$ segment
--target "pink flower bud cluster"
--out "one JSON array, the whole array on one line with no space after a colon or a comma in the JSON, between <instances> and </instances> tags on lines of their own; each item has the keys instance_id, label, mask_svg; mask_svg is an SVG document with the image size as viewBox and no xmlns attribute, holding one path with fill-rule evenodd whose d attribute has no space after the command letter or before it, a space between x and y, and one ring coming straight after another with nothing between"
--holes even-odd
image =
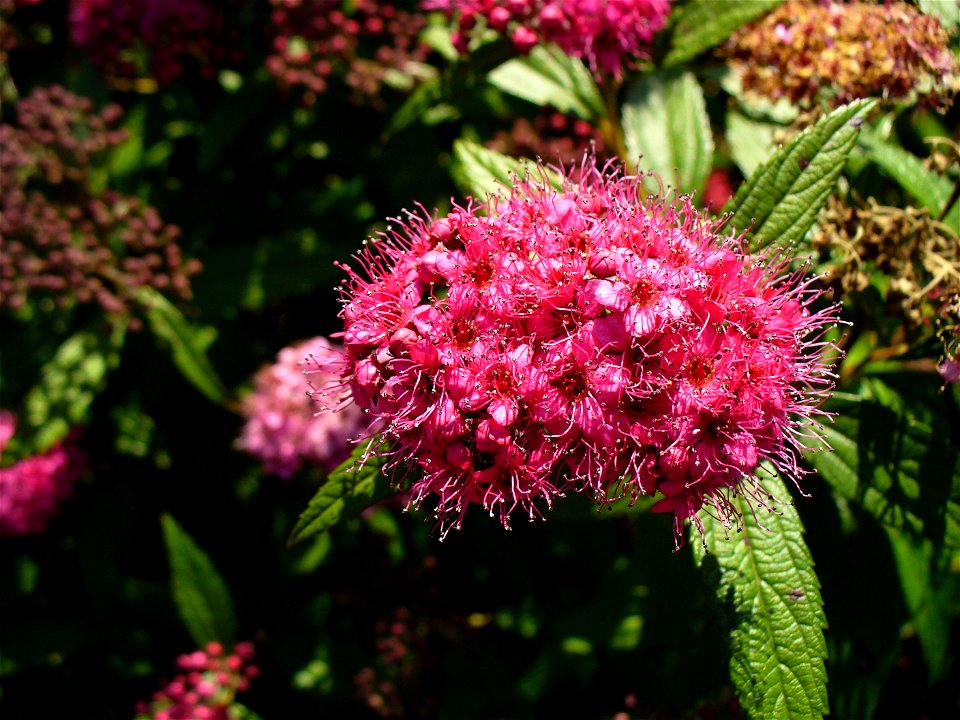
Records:
<instances>
[{"instance_id":1,"label":"pink flower bud cluster","mask_svg":"<svg viewBox=\"0 0 960 720\"><path fill-rule=\"evenodd\" d=\"M136 720L227 720L232 716L229 711L237 693L247 691L250 681L259 674L259 669L251 663L255 656L253 645L247 642L238 643L228 656L220 642L210 642L204 649L177 657L177 665L181 672L161 690L156 692L149 703L139 703L136 709Z\"/></svg>"},{"instance_id":2,"label":"pink flower bud cluster","mask_svg":"<svg viewBox=\"0 0 960 720\"><path fill-rule=\"evenodd\" d=\"M423 0L424 9L443 11L449 17L458 16L458 24L453 43L462 52L466 52L470 33L480 21L498 33L508 34L517 52L526 53L540 43L555 43L568 55L585 60L597 76L608 75L619 77L635 60L648 58L653 37L664 25L670 9L670 0Z\"/></svg>"},{"instance_id":3,"label":"pink flower bud cluster","mask_svg":"<svg viewBox=\"0 0 960 720\"><path fill-rule=\"evenodd\" d=\"M352 91L354 101L376 101L389 71L406 73L412 64L424 62L430 49L418 40L425 21L421 15L400 9L397 3L386 0L356 0L348 11L340 0L270 0L272 6L271 21L273 38L273 52L266 61L267 67L283 88L303 88L305 102L312 104L320 94L325 93L331 76L341 76Z\"/></svg>"},{"instance_id":4,"label":"pink flower bud cluster","mask_svg":"<svg viewBox=\"0 0 960 720\"><path fill-rule=\"evenodd\" d=\"M71 495L76 482L87 468L87 458L75 444L72 436L41 453L22 459L7 467L0 467L0 537L38 534L44 532L50 520L57 515L64 500ZM0 410L0 460L3 451L16 429L16 418L12 413Z\"/></svg>"},{"instance_id":5,"label":"pink flower bud cluster","mask_svg":"<svg viewBox=\"0 0 960 720\"><path fill-rule=\"evenodd\" d=\"M308 394L310 387L304 375L304 364L309 356L322 357L333 350L333 346L322 336L282 349L278 355L276 363L259 370L254 379L254 390L243 400L242 413L248 419L237 442L240 448L260 459L266 471L287 480L306 463L317 465L326 472L332 471L349 456L352 449L351 441L361 435L369 420L356 406L348 406L338 413L318 413Z\"/></svg>"},{"instance_id":6,"label":"pink flower bud cluster","mask_svg":"<svg viewBox=\"0 0 960 720\"><path fill-rule=\"evenodd\" d=\"M71 0L69 17L71 42L89 53L92 63L109 77L117 79L151 78L161 85L171 82L192 68L202 77L212 77L224 61L238 62L237 39L226 26L220 3L209 0Z\"/></svg>"},{"instance_id":7,"label":"pink flower bud cluster","mask_svg":"<svg viewBox=\"0 0 960 720\"><path fill-rule=\"evenodd\" d=\"M346 395L383 424L387 471L411 465L411 504L433 498L443 534L460 524L469 505L479 504L507 525L515 509L533 518L541 514L536 501L550 502L565 490L585 490L601 500L660 493L655 510L674 513L676 532L705 505L727 523L740 519L728 498L729 491L746 492L763 504L763 492L750 477L765 458L791 477L799 476L795 449L803 443L804 425L834 382L823 355L823 331L836 320L837 307L814 308L820 293L798 275L784 275L785 261L745 254L740 237L718 235L721 222L704 219L684 197L676 204L642 194L639 179L585 160L578 180L557 191L536 175L517 181L508 196L492 196L484 207L456 207L445 217L430 220L414 215L361 252L343 287L344 353L314 364L317 371L338 373L343 383L317 387L316 400L330 406Z\"/></svg>"},{"instance_id":8,"label":"pink flower bud cluster","mask_svg":"<svg viewBox=\"0 0 960 720\"><path fill-rule=\"evenodd\" d=\"M518 157L541 158L545 161L563 166L578 164L584 153L592 151L600 158L607 156L600 131L585 120L567 116L559 113L537 116L532 122L525 118L517 118L510 130L497 133L487 146L502 153Z\"/></svg>"},{"instance_id":9,"label":"pink flower bud cluster","mask_svg":"<svg viewBox=\"0 0 960 720\"><path fill-rule=\"evenodd\" d=\"M359 696L373 713L382 718L397 718L418 714L422 716L433 716L437 699L435 693L422 692L442 682L446 644L455 645L466 640L463 620L420 608L401 607L395 610L388 619L379 620L373 625L375 654L371 663L355 674L354 681Z\"/></svg>"},{"instance_id":10,"label":"pink flower bud cluster","mask_svg":"<svg viewBox=\"0 0 960 720\"><path fill-rule=\"evenodd\" d=\"M197 261L183 261L177 241L181 230L163 222L157 211L138 199L109 190L92 191L90 176L107 149L119 144L126 135L115 127L122 113L115 105L95 114L91 102L57 86L38 89L17 104L18 125L0 124L0 258L0 305L16 311L37 295L52 296L60 306L97 301L108 313L118 314L127 311L138 288L146 285L184 300L191 296L190 277L200 271Z\"/></svg>"}]
</instances>

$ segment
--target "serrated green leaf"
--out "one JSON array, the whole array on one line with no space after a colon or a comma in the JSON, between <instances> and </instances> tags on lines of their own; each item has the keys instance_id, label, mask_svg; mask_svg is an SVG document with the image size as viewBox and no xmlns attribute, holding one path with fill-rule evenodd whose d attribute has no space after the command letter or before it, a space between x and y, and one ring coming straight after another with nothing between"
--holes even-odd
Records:
<instances>
[{"instance_id":1,"label":"serrated green leaf","mask_svg":"<svg viewBox=\"0 0 960 720\"><path fill-rule=\"evenodd\" d=\"M745 178L749 178L759 166L777 150L773 135L776 126L770 123L754 120L736 111L729 111L726 117L726 131L725 135L730 148L731 157L743 173Z\"/></svg>"},{"instance_id":2,"label":"serrated green leaf","mask_svg":"<svg viewBox=\"0 0 960 720\"><path fill-rule=\"evenodd\" d=\"M760 520L765 527L753 521L749 504L741 495L732 500L746 518L743 531L730 537L720 522L709 516L703 517L705 552L698 536L691 539L696 559L715 580L717 597L732 614L730 674L742 706L751 718L776 719L821 717L828 709L825 666L826 648L823 629L826 625L818 581L811 556L803 537L804 530L794 505L779 505L780 514L764 513ZM764 474L763 485L775 497L789 500L789 491L778 476L768 477Z\"/></svg>"},{"instance_id":3,"label":"serrated green leaf","mask_svg":"<svg viewBox=\"0 0 960 720\"><path fill-rule=\"evenodd\" d=\"M828 407L838 413L833 422L822 430L830 451L808 452L806 458L840 497L857 503L887 526L955 548L960 547L960 448L950 439L949 420L940 413L931 416L932 422L922 417L922 412L932 412L932 404L921 399L922 408L906 402L903 397L875 378L864 379L859 399L834 400ZM922 398L919 388L915 388L918 398Z\"/></svg>"},{"instance_id":4,"label":"serrated green leaf","mask_svg":"<svg viewBox=\"0 0 960 720\"><path fill-rule=\"evenodd\" d=\"M780 149L743 184L725 209L734 211L731 224L739 230L749 228L746 234L752 251L773 245L781 246L799 242L813 223L820 209L834 190L837 179L855 142L864 118L874 105L875 100L858 100L835 110Z\"/></svg>"},{"instance_id":5,"label":"serrated green leaf","mask_svg":"<svg viewBox=\"0 0 960 720\"><path fill-rule=\"evenodd\" d=\"M891 177L906 191L920 202L921 206L930 211L932 217L938 217L945 210L953 189L953 183L949 180L925 169L921 160L904 149L885 141L868 127L861 132L860 141L867 149L869 159L878 165L884 173ZM944 218L944 222L950 227L960 233L960 203L954 205Z\"/></svg>"},{"instance_id":6,"label":"serrated green leaf","mask_svg":"<svg viewBox=\"0 0 960 720\"><path fill-rule=\"evenodd\" d=\"M503 91L541 106L550 106L564 113L573 113L584 119L596 122L606 114L600 91L590 72L581 61L565 53L555 46L536 46L527 57L511 59L488 74L489 82Z\"/></svg>"},{"instance_id":7,"label":"serrated green leaf","mask_svg":"<svg viewBox=\"0 0 960 720\"><path fill-rule=\"evenodd\" d=\"M68 338L58 349L53 358L40 368L40 383L30 390L25 400L24 424L30 428L30 441L24 445L32 454L44 451L66 436L71 428L86 421L90 405L105 385L109 372L117 366L126 328L126 319L120 319L114 324L111 334L105 335L89 331L80 331Z\"/></svg>"},{"instance_id":8,"label":"serrated green leaf","mask_svg":"<svg viewBox=\"0 0 960 720\"><path fill-rule=\"evenodd\" d=\"M763 15L784 2L786 0L692 0L681 8L674 24L671 40L671 49L665 58L663 65L668 67L689 60L724 41L736 30L743 25Z\"/></svg>"},{"instance_id":9,"label":"serrated green leaf","mask_svg":"<svg viewBox=\"0 0 960 720\"><path fill-rule=\"evenodd\" d=\"M459 139L454 142L453 153L454 159L450 172L459 186L467 193L479 199L485 198L488 194L496 192L512 185L514 176L522 177L531 171L545 173L548 181L555 187L562 186L562 177L554 171L547 168L531 169L535 167L530 161L511 157L464 139Z\"/></svg>"},{"instance_id":10,"label":"serrated green leaf","mask_svg":"<svg viewBox=\"0 0 960 720\"><path fill-rule=\"evenodd\" d=\"M160 518L170 566L173 599L183 623L197 646L201 647L212 641L218 641L229 647L236 642L236 623L233 602L226 584L208 555L170 515L164 514Z\"/></svg>"},{"instance_id":11,"label":"serrated green leaf","mask_svg":"<svg viewBox=\"0 0 960 720\"><path fill-rule=\"evenodd\" d=\"M138 290L137 300L145 307L148 324L154 336L166 342L171 351L174 363L185 378L213 402L223 404L227 398L227 391L207 356L207 349L217 336L213 327L199 327L190 323L176 307L157 291L148 287L143 287Z\"/></svg>"},{"instance_id":12,"label":"serrated green leaf","mask_svg":"<svg viewBox=\"0 0 960 720\"><path fill-rule=\"evenodd\" d=\"M679 182L678 189L683 193L701 192L711 167L714 145L709 119L707 115L702 88L692 73L658 73L639 77L627 90L622 111L624 139L631 163L640 158L640 170L653 170L665 183ZM656 179L648 177L643 182L649 192L658 192L659 185Z\"/></svg>"},{"instance_id":13,"label":"serrated green leaf","mask_svg":"<svg viewBox=\"0 0 960 720\"><path fill-rule=\"evenodd\" d=\"M327 531L342 520L354 517L373 504L395 494L397 489L382 472L382 458L372 454L360 463L369 446L365 443L358 446L350 457L328 476L299 518L288 540L288 546L294 545L319 533Z\"/></svg>"}]
</instances>

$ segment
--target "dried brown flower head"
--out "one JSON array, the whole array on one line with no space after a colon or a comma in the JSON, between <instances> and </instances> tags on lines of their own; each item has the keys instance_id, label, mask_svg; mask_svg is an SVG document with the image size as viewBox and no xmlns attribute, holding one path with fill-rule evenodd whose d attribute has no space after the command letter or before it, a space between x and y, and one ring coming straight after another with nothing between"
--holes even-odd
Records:
<instances>
[{"instance_id":1,"label":"dried brown flower head","mask_svg":"<svg viewBox=\"0 0 960 720\"><path fill-rule=\"evenodd\" d=\"M948 106L960 86L960 69L948 46L949 36L937 19L921 13L914 7L901 2L878 4L829 0L789 0L759 21L739 30L730 39L723 50L735 71L742 75L743 88L773 99L786 98L805 107L814 104L838 105L860 97L877 97L888 99L922 100L938 106Z\"/></svg>"}]
</instances>

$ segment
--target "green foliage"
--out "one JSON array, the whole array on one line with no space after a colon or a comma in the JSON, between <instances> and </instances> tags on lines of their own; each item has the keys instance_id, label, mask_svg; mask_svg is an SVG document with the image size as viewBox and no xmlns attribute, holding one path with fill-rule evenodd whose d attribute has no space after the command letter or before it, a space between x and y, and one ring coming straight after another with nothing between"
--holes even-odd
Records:
<instances>
[{"instance_id":1,"label":"green foliage","mask_svg":"<svg viewBox=\"0 0 960 720\"><path fill-rule=\"evenodd\" d=\"M702 89L692 72L679 73L659 73L640 77L627 89L622 113L625 144L629 155L628 161L632 163L639 160L640 171L653 171L664 182L677 182L678 189L685 193L701 192L712 165L714 145ZM649 192L658 192L660 188L657 178L649 177L644 179L644 185Z\"/></svg>"},{"instance_id":2,"label":"green foliage","mask_svg":"<svg viewBox=\"0 0 960 720\"><path fill-rule=\"evenodd\" d=\"M799 243L816 218L817 214L833 190L866 116L876 103L872 100L858 100L835 110L780 149L742 185L726 209L734 212L731 221L737 230L745 230L751 247L755 249Z\"/></svg>"},{"instance_id":3,"label":"green foliage","mask_svg":"<svg viewBox=\"0 0 960 720\"><path fill-rule=\"evenodd\" d=\"M949 646L950 630L960 586L960 574L949 569L950 555L941 551L929 540L924 541L888 528L888 532L911 624L920 640L924 658L932 679L936 681L945 678L949 668Z\"/></svg>"},{"instance_id":4,"label":"green foliage","mask_svg":"<svg viewBox=\"0 0 960 720\"><path fill-rule=\"evenodd\" d=\"M717 597L730 620L731 676L744 709L753 718L816 718L828 712L825 660L826 648L823 631L826 624L814 563L804 540L804 528L790 497L789 491L778 476L763 472L762 483L766 490L780 500L774 513L755 512L746 498L740 494L731 500L744 518L744 529L734 535L715 518L705 515L703 544L695 531L691 531L691 543L698 561L712 579Z\"/></svg>"},{"instance_id":5,"label":"green foliage","mask_svg":"<svg viewBox=\"0 0 960 720\"><path fill-rule=\"evenodd\" d=\"M489 73L487 80L499 89L540 106L550 106L564 113L573 113L582 118L596 122L606 114L601 94L590 72L582 62L567 55L555 46L546 47L536 46L527 57L512 59Z\"/></svg>"},{"instance_id":6,"label":"green foliage","mask_svg":"<svg viewBox=\"0 0 960 720\"><path fill-rule=\"evenodd\" d=\"M216 330L211 327L199 327L192 325L171 302L151 288L143 287L138 292L138 299L145 308L150 329L157 338L165 342L171 351L173 362L185 378L209 399L220 405L226 401L228 393L207 356L207 350L216 338Z\"/></svg>"},{"instance_id":7,"label":"green foliage","mask_svg":"<svg viewBox=\"0 0 960 720\"><path fill-rule=\"evenodd\" d=\"M459 186L467 193L479 199L485 199L487 195L509 187L513 176L522 176L526 171L527 164L522 161L492 150L466 139L458 139L454 144L451 172Z\"/></svg>"},{"instance_id":8,"label":"green foliage","mask_svg":"<svg viewBox=\"0 0 960 720\"><path fill-rule=\"evenodd\" d=\"M172 595L183 624L198 647L212 641L217 641L230 648L236 642L236 620L233 602L227 585L208 555L170 515L165 514L160 518L170 567Z\"/></svg>"},{"instance_id":9,"label":"green foliage","mask_svg":"<svg viewBox=\"0 0 960 720\"><path fill-rule=\"evenodd\" d=\"M732 33L743 25L763 15L784 2L784 0L691 0L687 4L683 5L674 19L670 50L664 60L664 65L671 66L690 60L727 39Z\"/></svg>"},{"instance_id":10,"label":"green foliage","mask_svg":"<svg viewBox=\"0 0 960 720\"><path fill-rule=\"evenodd\" d=\"M530 172L542 174L550 184L559 188L564 180L556 171L543 167L536 167L526 160L519 160L487 148L468 140L458 139L454 144L454 161L450 172L464 191L480 199L485 198L488 194L502 191L511 185L514 177L523 177Z\"/></svg>"},{"instance_id":11,"label":"green foliage","mask_svg":"<svg viewBox=\"0 0 960 720\"><path fill-rule=\"evenodd\" d=\"M904 396L878 378L864 378L856 395L844 395L833 400L830 406L838 415L822 430L829 450L807 453L807 459L840 497L857 503L884 524L918 538L925 538L940 546L960 547L960 450L949 430L950 422L946 413L946 397L937 397L936 382L927 383L925 387L912 387L909 395Z\"/></svg>"},{"instance_id":12,"label":"green foliage","mask_svg":"<svg viewBox=\"0 0 960 720\"><path fill-rule=\"evenodd\" d=\"M112 328L106 328L102 331L79 331L63 342L54 356L40 368L40 382L26 395L24 420L30 431L30 439L24 450L29 454L44 451L65 437L73 427L82 424L87 420L91 403L105 385L109 372L117 366L126 328L126 320L120 318Z\"/></svg>"},{"instance_id":13,"label":"green foliage","mask_svg":"<svg viewBox=\"0 0 960 720\"><path fill-rule=\"evenodd\" d=\"M326 532L343 520L355 517L364 510L379 501L396 494L396 488L382 472L382 459L370 452L374 449L369 443L361 443L344 463L330 474L310 501L306 509L300 516L288 540L289 545L297 544L319 533Z\"/></svg>"},{"instance_id":14,"label":"green foliage","mask_svg":"<svg viewBox=\"0 0 960 720\"><path fill-rule=\"evenodd\" d=\"M729 110L726 116L726 138L730 148L731 157L739 167L745 177L749 178L754 172L759 167L773 155L776 150L776 145L773 138L773 133L776 126L770 123L755 120L737 111Z\"/></svg>"},{"instance_id":15,"label":"green foliage","mask_svg":"<svg viewBox=\"0 0 960 720\"><path fill-rule=\"evenodd\" d=\"M867 149L869 159L875 163L913 197L936 218L943 215L945 224L960 234L960 201L955 198L952 207L948 209L946 205L951 198L953 186L949 179L936 175L924 167L921 160L904 149L885 141L873 131L866 129L861 135L860 140Z\"/></svg>"}]
</instances>

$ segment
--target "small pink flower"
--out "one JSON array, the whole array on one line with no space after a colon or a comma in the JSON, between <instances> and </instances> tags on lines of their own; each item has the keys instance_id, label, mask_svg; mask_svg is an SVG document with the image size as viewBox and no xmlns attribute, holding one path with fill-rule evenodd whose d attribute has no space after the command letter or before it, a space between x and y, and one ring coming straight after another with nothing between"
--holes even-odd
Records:
<instances>
[{"instance_id":1,"label":"small pink flower","mask_svg":"<svg viewBox=\"0 0 960 720\"><path fill-rule=\"evenodd\" d=\"M335 413L318 414L308 395L310 385L304 375L304 362L311 357L315 359L329 354L334 350L325 338L319 337L282 349L275 364L263 368L254 378L255 388L243 401L242 411L247 420L238 442L239 447L260 458L266 471L287 480L306 463L316 464L329 473L350 455L352 441L364 428L367 422L359 407L350 405ZM323 384L323 378L314 376L314 384Z\"/></svg>"},{"instance_id":2,"label":"small pink flower","mask_svg":"<svg viewBox=\"0 0 960 720\"><path fill-rule=\"evenodd\" d=\"M508 195L493 195L485 206L457 207L443 219L411 216L356 257L361 270L348 269L343 293L344 349L313 360L311 371L326 379L318 400L328 407L350 398L380 422L388 471L415 466L410 496L413 506L433 498L443 533L459 525L470 504L479 504L507 525L515 509L533 519L563 491L585 491L604 501L627 495L662 494L654 510L673 513L677 535L705 504L726 523L740 519L727 494L737 490L765 502L753 474L764 459L796 479L800 431L834 383L824 357L823 332L836 321L837 307L820 304L820 293L798 275L784 275L784 261L746 255L740 236L719 234L720 221L702 217L685 197L675 204L637 193L638 179L587 159L561 191L545 185L536 173L515 182Z\"/></svg>"},{"instance_id":3,"label":"small pink flower","mask_svg":"<svg viewBox=\"0 0 960 720\"><path fill-rule=\"evenodd\" d=\"M251 663L255 656L251 643L237 643L232 654L227 655L219 642L211 642L203 649L177 657L176 665L182 672L153 695L151 701L138 703L136 710L136 720L227 720L232 716L230 709L237 693L248 689L250 681L259 674L259 669Z\"/></svg>"},{"instance_id":4,"label":"small pink flower","mask_svg":"<svg viewBox=\"0 0 960 720\"><path fill-rule=\"evenodd\" d=\"M74 436L72 435L45 452L25 458L7 467L0 468L0 536L18 536L43 533L52 518L57 515L63 502L70 496L77 481L86 469L87 457L74 445ZM0 410L0 456L16 428L16 418L12 413Z\"/></svg>"},{"instance_id":5,"label":"small pink flower","mask_svg":"<svg viewBox=\"0 0 960 720\"><path fill-rule=\"evenodd\" d=\"M613 75L618 77L638 59L647 59L655 33L663 27L670 9L670 0L423 0L423 7L428 10L442 10L448 17L459 16L457 36L463 39L476 24L477 17L484 17L488 26L500 33L509 33L516 51L525 54L539 43L555 43L567 54L585 60L597 75ZM462 50L467 44L461 40Z\"/></svg>"}]
</instances>

